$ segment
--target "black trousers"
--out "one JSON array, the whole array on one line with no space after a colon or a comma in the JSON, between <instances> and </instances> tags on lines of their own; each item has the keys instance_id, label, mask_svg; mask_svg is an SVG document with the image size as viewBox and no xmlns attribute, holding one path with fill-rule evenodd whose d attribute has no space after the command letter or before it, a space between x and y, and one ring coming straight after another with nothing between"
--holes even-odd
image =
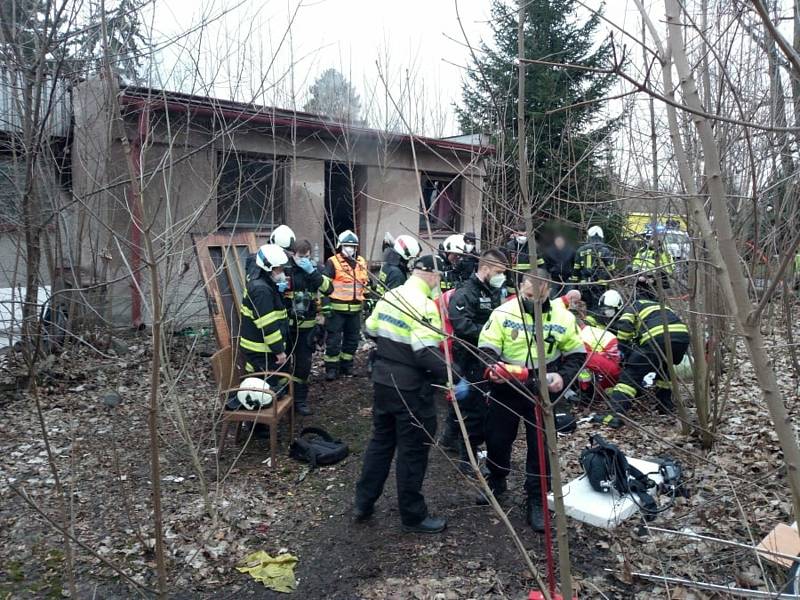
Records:
<instances>
[{"instance_id":1,"label":"black trousers","mask_svg":"<svg viewBox=\"0 0 800 600\"><path fill-rule=\"evenodd\" d=\"M361 475L356 486L356 505L361 508L371 507L381 495L396 451L397 455L395 466L399 511L404 525L416 525L428 516L427 507L421 489L427 468L429 450L434 438L436 429L436 410L428 387L407 391L375 383L374 388L373 413L373 428L372 435L364 455Z\"/></svg>"},{"instance_id":2,"label":"black trousers","mask_svg":"<svg viewBox=\"0 0 800 600\"><path fill-rule=\"evenodd\" d=\"M311 370L314 347L312 336L314 331L313 327L307 328L301 328L292 322L290 325L290 337L287 348L287 353L290 353L292 358L292 372L294 383L295 401L299 403L306 402L308 395L309 387L308 382Z\"/></svg>"},{"instance_id":3,"label":"black trousers","mask_svg":"<svg viewBox=\"0 0 800 600\"><path fill-rule=\"evenodd\" d=\"M482 390L473 385L470 389L470 393L464 398L458 401L467 432L470 445L474 453L477 451L478 447L486 441L486 421L488 413L488 406L487 399ZM460 439L461 434L459 429L457 433ZM467 459L466 451L462 458Z\"/></svg>"},{"instance_id":4,"label":"black trousers","mask_svg":"<svg viewBox=\"0 0 800 600\"><path fill-rule=\"evenodd\" d=\"M326 317L327 334L325 355L324 359L327 364L341 362L347 364L351 364L360 339L361 311L349 312L334 311Z\"/></svg>"},{"instance_id":5,"label":"black trousers","mask_svg":"<svg viewBox=\"0 0 800 600\"><path fill-rule=\"evenodd\" d=\"M517 436L520 419L524 419L527 448L525 471L525 489L529 497L538 502L541 496L540 482L544 481L548 490L550 486L549 467L545 453L545 465L540 465L538 447L538 436L540 432L546 450L546 443L544 431L539 432L536 426L535 408L532 400L523 396L511 386L504 385L493 388L486 421L487 466L490 472L490 479L497 482L506 478L510 472L512 446Z\"/></svg>"},{"instance_id":6,"label":"black trousers","mask_svg":"<svg viewBox=\"0 0 800 600\"><path fill-rule=\"evenodd\" d=\"M666 355L666 343L663 336L659 336L645 345L632 347L625 357L622 370L618 384L612 389L609 397L611 408L617 412L627 412L632 404L632 400L643 393L643 378L650 372L656 372L656 383L670 381ZM680 364L688 350L689 342L688 335L671 335L671 348L674 365ZM660 403L668 405L671 401L671 391L665 387L661 387L658 394Z\"/></svg>"}]
</instances>

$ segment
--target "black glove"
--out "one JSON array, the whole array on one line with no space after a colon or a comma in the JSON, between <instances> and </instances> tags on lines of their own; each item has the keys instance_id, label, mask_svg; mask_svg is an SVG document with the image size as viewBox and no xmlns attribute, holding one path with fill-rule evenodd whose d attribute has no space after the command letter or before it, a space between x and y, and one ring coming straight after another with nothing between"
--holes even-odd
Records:
<instances>
[{"instance_id":1,"label":"black glove","mask_svg":"<svg viewBox=\"0 0 800 600\"><path fill-rule=\"evenodd\" d=\"M618 417L613 413L610 412L604 415L595 414L591 421L594 422L601 423L610 427L614 429L618 429L624 425L624 421Z\"/></svg>"}]
</instances>

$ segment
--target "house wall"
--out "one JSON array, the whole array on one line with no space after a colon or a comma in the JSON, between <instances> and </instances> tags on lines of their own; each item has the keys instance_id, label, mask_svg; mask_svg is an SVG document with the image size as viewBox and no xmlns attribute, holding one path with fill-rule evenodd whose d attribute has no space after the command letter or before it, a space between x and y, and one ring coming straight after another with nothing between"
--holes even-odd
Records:
<instances>
[{"instance_id":1,"label":"house wall","mask_svg":"<svg viewBox=\"0 0 800 600\"><path fill-rule=\"evenodd\" d=\"M157 253L166 250L167 258L159 264L166 310L173 320L165 324L172 329L208 321L207 307L192 239L217 230L216 181L218 153L234 148L239 152L283 156L289 160L285 219L298 236L324 248L325 161L332 160L361 166L363 193L359 199L359 229L363 240L361 251L370 261L380 261L383 232L419 234L419 193L415 164L420 170L441 173L464 173L462 229L480 231L481 167L469 167L469 157L452 151L439 151L439 156L420 145L415 158L408 146L362 137L344 143L318 135L297 135L295 143L263 128L239 125L214 139L208 121L193 121L157 113L151 115L151 126L144 151L144 194L147 221ZM130 326L132 297L137 285L144 297L142 317L149 323L149 278L145 268L135 285L130 275L134 252L131 243L132 216L127 161L119 138L112 136L100 82L88 82L75 89L74 192L92 207L86 234L82 240L82 265L98 279L110 280L106 316L114 323ZM126 119L126 136L135 143L138 135L136 118ZM433 248L444 237L434 239Z\"/></svg>"}]
</instances>

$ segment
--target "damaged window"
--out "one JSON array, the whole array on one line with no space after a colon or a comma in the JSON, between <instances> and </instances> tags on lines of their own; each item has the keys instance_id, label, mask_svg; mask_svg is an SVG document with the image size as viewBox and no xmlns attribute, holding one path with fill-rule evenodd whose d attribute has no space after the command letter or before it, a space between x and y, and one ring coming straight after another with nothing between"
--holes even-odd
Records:
<instances>
[{"instance_id":1,"label":"damaged window","mask_svg":"<svg viewBox=\"0 0 800 600\"><path fill-rule=\"evenodd\" d=\"M222 226L230 226L268 228L284 222L286 175L286 161L279 158L269 158L230 152L218 154L219 173L217 195L218 223Z\"/></svg>"},{"instance_id":2,"label":"damaged window","mask_svg":"<svg viewBox=\"0 0 800 600\"><path fill-rule=\"evenodd\" d=\"M420 232L427 231L427 224L425 214L427 212L432 231L456 231L460 229L461 199L461 178L445 175L439 176L424 174L421 183L422 195L419 225Z\"/></svg>"}]
</instances>

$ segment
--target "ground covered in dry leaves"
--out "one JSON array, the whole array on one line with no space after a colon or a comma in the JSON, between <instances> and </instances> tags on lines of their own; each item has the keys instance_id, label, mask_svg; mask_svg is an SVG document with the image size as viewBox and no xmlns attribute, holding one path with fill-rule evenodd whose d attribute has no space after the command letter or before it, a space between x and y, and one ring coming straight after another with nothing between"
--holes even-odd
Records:
<instances>
[{"instance_id":1,"label":"ground covered in dry leaves","mask_svg":"<svg viewBox=\"0 0 800 600\"><path fill-rule=\"evenodd\" d=\"M270 598L279 596L235 571L235 564L251 551L290 552L299 558L297 598L395 599L525 598L533 582L498 518L486 507L474 506L474 487L457 473L447 455L435 447L424 490L433 511L448 518L448 531L435 537L401 533L392 478L370 524L354 525L349 514L353 490L370 427L370 383L364 376L325 384L317 371L311 394L315 414L302 424L319 424L350 444L351 456L335 466L313 470L284 456L275 471L267 467L268 443L255 438L245 447L230 440L222 456L216 456L214 385L207 356L213 349L210 339L174 338L171 375L179 383L164 386L160 433L162 482L170 590L175 598ZM81 346L49 360L42 369L40 391L44 420L71 513L73 534L84 546L74 548L80 597L133 598L155 587L147 428L148 340L141 336L111 346L102 357ZM670 455L684 463L693 496L660 515L652 526L755 544L777 523L788 521L790 506L781 454L747 362L737 359L730 383L725 421L713 451L702 450L696 438L682 436L675 421L637 411L639 425L602 433L634 456ZM15 390L14 368L8 355L3 358L0 441L0 598L59 598L66 589L63 538L20 494L57 524L63 524L32 394ZM571 521L569 531L573 569L582 598L725 598L642 579L636 572L767 590L781 584L784 571L759 562L747 549L649 530L636 518L611 533ZM524 525L522 477L518 471L504 505L536 563L543 570L543 542ZM598 425L584 423L575 434L559 438L566 479L579 475L579 452ZM784 373L784 391L791 411L796 417L798 400L783 346L776 338L775 365ZM131 577L130 582L101 562L103 557ZM522 466L522 439L516 453L516 467ZM281 444L285 451L288 432L282 431Z\"/></svg>"}]
</instances>

